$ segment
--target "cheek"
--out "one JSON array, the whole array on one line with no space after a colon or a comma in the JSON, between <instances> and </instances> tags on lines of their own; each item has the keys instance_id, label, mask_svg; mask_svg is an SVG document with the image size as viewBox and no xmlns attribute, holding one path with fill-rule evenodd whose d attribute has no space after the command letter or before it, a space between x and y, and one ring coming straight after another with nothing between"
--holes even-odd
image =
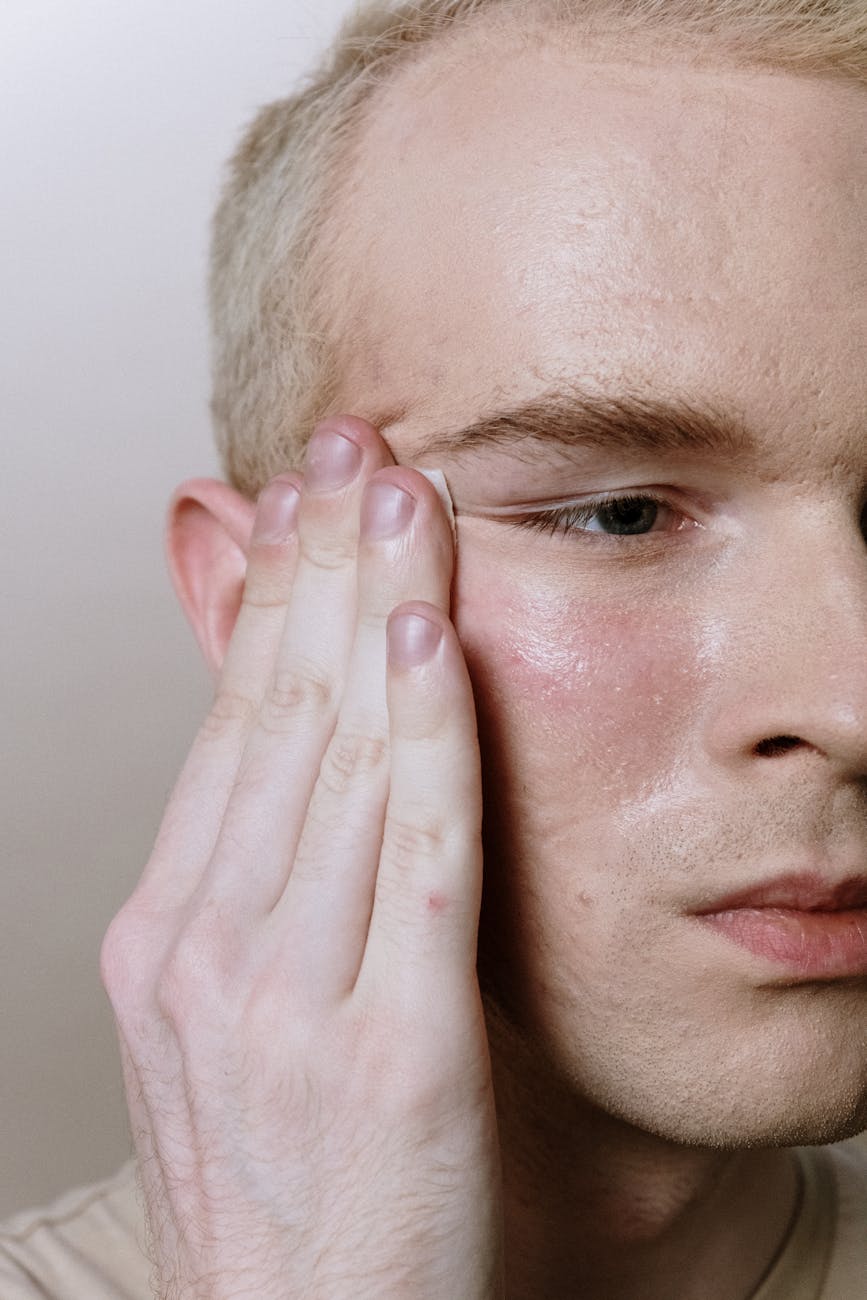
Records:
<instances>
[{"instance_id":1,"label":"cheek","mask_svg":"<svg viewBox=\"0 0 867 1300\"><path fill-rule=\"evenodd\" d=\"M627 584L575 581L575 587L502 579L492 564L473 569L465 562L454 591L453 616L473 680L484 776L485 891L480 934L480 971L502 1002L539 1025L577 979L608 999L633 967L623 948L624 924L629 932L629 952L654 947L654 910L635 906L653 881L652 828L633 818L627 841L621 828L624 810L643 807L664 786L676 787L681 766L694 743L702 696L699 616L684 614L689 603L624 594Z\"/></svg>"},{"instance_id":2,"label":"cheek","mask_svg":"<svg viewBox=\"0 0 867 1300\"><path fill-rule=\"evenodd\" d=\"M676 602L592 594L543 593L510 589L466 579L461 583L455 610L456 624L473 677L480 717L486 730L496 729L497 747L510 754L523 781L535 789L536 797L569 786L571 808L581 788L597 800L602 786L609 790L609 807L664 779L689 747L701 709L700 628Z\"/></svg>"}]
</instances>

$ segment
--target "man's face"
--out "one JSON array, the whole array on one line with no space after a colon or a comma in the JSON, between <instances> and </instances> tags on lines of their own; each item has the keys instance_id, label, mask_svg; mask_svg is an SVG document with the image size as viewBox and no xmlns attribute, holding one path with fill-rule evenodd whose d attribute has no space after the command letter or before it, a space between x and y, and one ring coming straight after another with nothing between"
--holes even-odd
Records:
<instances>
[{"instance_id":1,"label":"man's face","mask_svg":"<svg viewBox=\"0 0 867 1300\"><path fill-rule=\"evenodd\" d=\"M504 1006L586 1098L628 1121L677 1140L713 1144L826 1140L867 1124L867 980L835 974L835 944L822 971L813 944L800 965L789 944L776 957L751 951L694 916L735 892L797 873L838 881L867 873L867 561L862 516L867 488L867 95L852 86L780 75L585 61L560 43L537 49L496 39L464 46L458 67L435 55L387 89L364 140L346 250L357 353L346 374L345 406L373 419L391 411L383 433L400 462L443 469L460 511L453 614L476 687L485 777L486 845L482 947ZM421 454L425 441L547 392L579 388L592 395L676 397L720 412L751 430L757 448L652 450L527 440ZM552 505L610 493L659 499L579 519L572 531L545 531L530 521ZM507 505L524 507L514 518L483 517Z\"/></svg>"}]
</instances>

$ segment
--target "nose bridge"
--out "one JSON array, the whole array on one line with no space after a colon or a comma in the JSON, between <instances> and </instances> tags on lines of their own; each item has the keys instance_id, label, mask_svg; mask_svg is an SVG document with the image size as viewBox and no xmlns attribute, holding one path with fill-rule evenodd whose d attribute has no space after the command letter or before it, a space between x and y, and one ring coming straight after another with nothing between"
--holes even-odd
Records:
<instances>
[{"instance_id":1,"label":"nose bridge","mask_svg":"<svg viewBox=\"0 0 867 1300\"><path fill-rule=\"evenodd\" d=\"M731 752L762 754L787 752L795 739L808 744L842 765L867 773L867 549L857 534L831 533L826 525L785 531L752 552L749 562L727 574L725 603L730 612L731 641L714 662L724 684L717 739Z\"/></svg>"},{"instance_id":2,"label":"nose bridge","mask_svg":"<svg viewBox=\"0 0 867 1300\"><path fill-rule=\"evenodd\" d=\"M774 632L789 630L789 642L803 657L805 671L818 669L821 682L830 681L829 672L844 673L848 664L858 680L862 678L867 648L867 548L854 545L850 539L832 538L815 534L793 538L766 552L766 578L760 586L761 603L757 624L766 623L773 643Z\"/></svg>"}]
</instances>

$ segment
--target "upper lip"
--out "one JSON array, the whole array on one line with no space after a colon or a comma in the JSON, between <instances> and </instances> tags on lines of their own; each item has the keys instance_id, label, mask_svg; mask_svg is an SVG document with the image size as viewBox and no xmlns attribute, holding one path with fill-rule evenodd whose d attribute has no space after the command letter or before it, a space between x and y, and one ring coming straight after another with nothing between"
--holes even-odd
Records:
<instances>
[{"instance_id":1,"label":"upper lip","mask_svg":"<svg viewBox=\"0 0 867 1300\"><path fill-rule=\"evenodd\" d=\"M778 908L809 912L850 910L867 907L867 875L852 876L835 882L815 873L800 873L778 877L768 882L747 887L697 909L695 914L704 915L744 908Z\"/></svg>"}]
</instances>

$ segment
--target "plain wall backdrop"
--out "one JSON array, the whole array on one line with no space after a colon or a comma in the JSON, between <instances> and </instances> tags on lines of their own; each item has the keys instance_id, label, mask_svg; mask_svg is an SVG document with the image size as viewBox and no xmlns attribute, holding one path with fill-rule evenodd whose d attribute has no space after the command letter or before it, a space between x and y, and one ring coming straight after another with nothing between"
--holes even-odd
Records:
<instances>
[{"instance_id":1,"label":"plain wall backdrop","mask_svg":"<svg viewBox=\"0 0 867 1300\"><path fill-rule=\"evenodd\" d=\"M226 158L258 106L289 91L353 4L339 0L1 0L0 13L0 153L3 169L0 215L0 402L3 424L2 493L3 871L0 901L0 1026L0 1217L113 1171L131 1153L111 1011L97 974L100 940L112 916L131 891L149 854L169 791L210 698L210 680L172 593L163 555L163 515L171 491L184 477L219 474L209 428L205 284L208 225Z\"/></svg>"}]
</instances>

